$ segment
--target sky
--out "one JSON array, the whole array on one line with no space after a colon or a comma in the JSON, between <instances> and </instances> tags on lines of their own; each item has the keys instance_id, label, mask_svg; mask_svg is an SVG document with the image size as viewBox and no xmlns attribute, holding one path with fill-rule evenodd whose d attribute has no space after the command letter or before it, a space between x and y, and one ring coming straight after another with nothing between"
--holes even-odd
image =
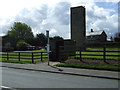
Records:
<instances>
[{"instance_id":1,"label":"sky","mask_svg":"<svg viewBox=\"0 0 120 90\"><path fill-rule=\"evenodd\" d=\"M66 39L70 39L71 34L70 27L70 7L85 6L86 10L86 31L89 32L92 27L95 30L93 31L100 30L104 30L107 34L107 35L109 39L112 35L113 37L115 33L118 32L118 0L98 0L100 1L94 0L52 0L1 0L0 3L0 36L7 34L8 30L13 26L14 22L20 22L25 23L31 27L34 34L35 35L39 33L46 33L46 30L49 30L51 38L53 36L60 36Z\"/></svg>"}]
</instances>

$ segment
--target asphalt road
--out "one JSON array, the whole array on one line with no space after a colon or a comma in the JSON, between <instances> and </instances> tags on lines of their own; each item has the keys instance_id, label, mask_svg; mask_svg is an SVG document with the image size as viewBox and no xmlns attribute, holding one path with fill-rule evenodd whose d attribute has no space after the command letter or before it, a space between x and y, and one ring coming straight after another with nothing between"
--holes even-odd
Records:
<instances>
[{"instance_id":1,"label":"asphalt road","mask_svg":"<svg viewBox=\"0 0 120 90\"><path fill-rule=\"evenodd\" d=\"M69 75L59 74L43 72L34 71L30 71L18 69L14 69L8 68L3 67L2 70L2 85L4 86L16 88L118 88L118 80L107 79L99 78L88 77L80 76Z\"/></svg>"}]
</instances>

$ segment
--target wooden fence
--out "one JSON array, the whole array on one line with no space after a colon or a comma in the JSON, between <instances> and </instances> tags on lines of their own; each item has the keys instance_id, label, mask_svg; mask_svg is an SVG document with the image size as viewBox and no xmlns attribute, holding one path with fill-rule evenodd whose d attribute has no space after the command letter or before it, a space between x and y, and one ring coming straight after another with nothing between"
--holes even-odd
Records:
<instances>
[{"instance_id":1,"label":"wooden fence","mask_svg":"<svg viewBox=\"0 0 120 90\"><path fill-rule=\"evenodd\" d=\"M84 59L88 59L101 60L105 60L103 61L110 60L120 60L120 47L119 49L115 48L105 48L107 47L98 48L94 49L96 48L90 48L86 47L86 50L82 51L82 48L78 49L80 50L76 50L76 53L72 55L69 54L73 51L68 52L70 53L68 54L67 55L68 51L62 50L60 52L60 58L63 57L71 58L83 60Z\"/></svg>"},{"instance_id":2,"label":"wooden fence","mask_svg":"<svg viewBox=\"0 0 120 90\"><path fill-rule=\"evenodd\" d=\"M20 61L18 62L22 61L34 63L37 61L42 61L48 57L47 52L4 52L0 53L0 58L4 59L1 61L6 61L4 60L9 61Z\"/></svg>"},{"instance_id":3,"label":"wooden fence","mask_svg":"<svg viewBox=\"0 0 120 90\"><path fill-rule=\"evenodd\" d=\"M102 60L106 61L107 60L119 60L120 62L120 47L119 49L115 48L110 48L112 49L104 47L100 48L92 48L86 47L86 50L82 51L81 49L77 50L76 51L73 55L73 53L73 52L69 50L69 52L64 50L60 50L60 52L59 56L60 60L64 60L70 58L78 59L80 60L87 59ZM2 58L4 62L5 61L22 61L34 63L38 61L39 63L39 61L43 61L44 59L48 58L47 52L3 52L1 53L0 54L0 58ZM71 52L72 54L70 54Z\"/></svg>"}]
</instances>

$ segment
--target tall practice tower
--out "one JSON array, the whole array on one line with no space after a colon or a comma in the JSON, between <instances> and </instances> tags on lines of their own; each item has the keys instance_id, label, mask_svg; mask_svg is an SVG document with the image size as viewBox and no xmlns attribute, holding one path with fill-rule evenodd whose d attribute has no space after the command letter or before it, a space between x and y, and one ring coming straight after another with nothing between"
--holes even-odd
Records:
<instances>
[{"instance_id":1,"label":"tall practice tower","mask_svg":"<svg viewBox=\"0 0 120 90\"><path fill-rule=\"evenodd\" d=\"M76 47L78 48L82 46L83 45L84 45L86 38L86 20L85 15L86 17L85 8L86 7L80 6L76 7L71 7L71 39L76 41Z\"/></svg>"}]
</instances>

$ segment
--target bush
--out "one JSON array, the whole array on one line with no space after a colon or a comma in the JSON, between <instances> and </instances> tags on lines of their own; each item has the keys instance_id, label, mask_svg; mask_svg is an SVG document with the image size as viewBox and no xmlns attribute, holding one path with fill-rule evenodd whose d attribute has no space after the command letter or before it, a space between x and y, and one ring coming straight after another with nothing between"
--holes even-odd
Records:
<instances>
[{"instance_id":1,"label":"bush","mask_svg":"<svg viewBox=\"0 0 120 90\"><path fill-rule=\"evenodd\" d=\"M17 50L23 51L26 50L27 47L31 45L22 40L20 40L17 44Z\"/></svg>"},{"instance_id":2,"label":"bush","mask_svg":"<svg viewBox=\"0 0 120 90\"><path fill-rule=\"evenodd\" d=\"M120 37L115 37L114 40L116 42L120 42Z\"/></svg>"},{"instance_id":3,"label":"bush","mask_svg":"<svg viewBox=\"0 0 120 90\"><path fill-rule=\"evenodd\" d=\"M2 47L2 52L7 52L14 51L14 48L12 47Z\"/></svg>"},{"instance_id":4,"label":"bush","mask_svg":"<svg viewBox=\"0 0 120 90\"><path fill-rule=\"evenodd\" d=\"M98 47L96 48L101 47L105 47L103 46L110 47L119 47L120 46L120 42L105 42L103 43L88 43L87 42L86 47L94 47L92 48Z\"/></svg>"}]
</instances>

